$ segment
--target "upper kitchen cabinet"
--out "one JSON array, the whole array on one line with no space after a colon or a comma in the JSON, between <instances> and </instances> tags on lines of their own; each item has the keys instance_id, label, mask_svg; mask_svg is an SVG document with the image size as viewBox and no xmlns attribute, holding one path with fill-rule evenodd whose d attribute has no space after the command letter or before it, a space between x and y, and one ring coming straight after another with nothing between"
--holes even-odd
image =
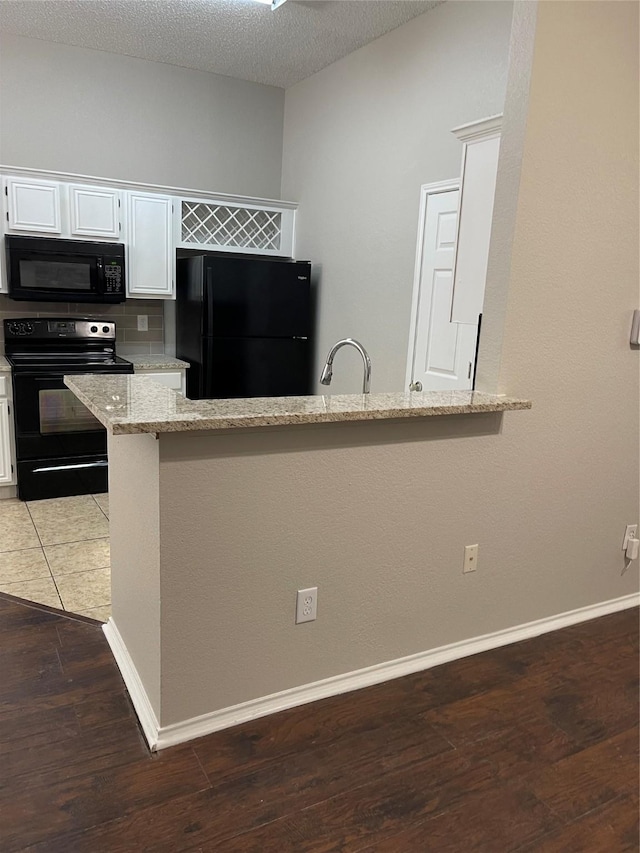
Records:
<instances>
[{"instance_id":1,"label":"upper kitchen cabinet","mask_svg":"<svg viewBox=\"0 0 640 853\"><path fill-rule=\"evenodd\" d=\"M68 190L70 235L79 237L104 238L112 241L120 239L120 192L114 189L88 186L76 184L68 184Z\"/></svg>"},{"instance_id":2,"label":"upper kitchen cabinet","mask_svg":"<svg viewBox=\"0 0 640 853\"><path fill-rule=\"evenodd\" d=\"M483 308L490 243L500 143L502 116L498 115L457 128L452 131L463 143L463 150L461 174L461 189L451 322L477 326Z\"/></svg>"},{"instance_id":3,"label":"upper kitchen cabinet","mask_svg":"<svg viewBox=\"0 0 640 853\"><path fill-rule=\"evenodd\" d=\"M23 232L56 234L60 235L62 231L61 197L60 183L54 182L8 177L4 181L4 192L6 201L5 222L6 230L10 232Z\"/></svg>"},{"instance_id":4,"label":"upper kitchen cabinet","mask_svg":"<svg viewBox=\"0 0 640 853\"><path fill-rule=\"evenodd\" d=\"M38 235L48 234L68 238L121 241L120 208L120 190L113 188L62 182L58 182L8 176L3 180L6 205L5 216L5 232Z\"/></svg>"},{"instance_id":5,"label":"upper kitchen cabinet","mask_svg":"<svg viewBox=\"0 0 640 853\"><path fill-rule=\"evenodd\" d=\"M154 193L128 192L126 204L127 280L127 296L139 298L173 298L175 294L174 286L175 276L175 250L173 236L173 206L171 197Z\"/></svg>"}]
</instances>

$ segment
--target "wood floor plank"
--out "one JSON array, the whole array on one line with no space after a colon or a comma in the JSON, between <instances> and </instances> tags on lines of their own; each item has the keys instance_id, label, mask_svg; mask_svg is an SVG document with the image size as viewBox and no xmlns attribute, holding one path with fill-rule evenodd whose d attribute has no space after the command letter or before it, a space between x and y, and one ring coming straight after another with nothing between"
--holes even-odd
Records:
<instances>
[{"instance_id":1,"label":"wood floor plank","mask_svg":"<svg viewBox=\"0 0 640 853\"><path fill-rule=\"evenodd\" d=\"M638 778L638 749L639 731L637 726L628 731L565 758L532 776L528 783L535 794L565 821L570 821L616 798L621 794L637 792Z\"/></svg>"},{"instance_id":2,"label":"wood floor plank","mask_svg":"<svg viewBox=\"0 0 640 853\"><path fill-rule=\"evenodd\" d=\"M509 853L532 841L546 835L559 824L558 819L528 791L511 791L501 785L491 790L466 799L455 807L383 841L378 842L357 851L363 853L398 853L404 851L433 851L437 853Z\"/></svg>"},{"instance_id":3,"label":"wood floor plank","mask_svg":"<svg viewBox=\"0 0 640 853\"><path fill-rule=\"evenodd\" d=\"M536 843L523 846L517 853L636 853L640 848L640 830L638 818L640 804L637 795L624 795L612 801L569 824L563 825L558 829L539 839Z\"/></svg>"},{"instance_id":4,"label":"wood floor plank","mask_svg":"<svg viewBox=\"0 0 640 853\"><path fill-rule=\"evenodd\" d=\"M123 756L125 763L108 769L100 767L89 773L69 777L66 766L51 768L39 775L35 785L32 777L21 777L7 789L0 791L0 836L4 850L8 853L72 830L84 829L127 814L152 802L160 803L188 792L195 792L210 786L191 749L179 747L171 757L145 758L131 762L127 756Z\"/></svg>"},{"instance_id":5,"label":"wood floor plank","mask_svg":"<svg viewBox=\"0 0 640 853\"><path fill-rule=\"evenodd\" d=\"M299 811L317 803L319 790L324 798L342 795L369 782L372 777L407 771L434 756L451 751L450 745L422 723L416 721L401 726L389 725L372 739L368 731L341 739L339 749L326 745L288 755L264 764L250 772L243 766L228 774L204 795L149 809L115 825L96 827L80 836L70 836L57 840L61 850L65 844L78 851L102 849L125 850L128 844L137 849L142 844L152 844L155 853L171 853L175 849L175 839L185 837L189 846L213 839L222 844L230 836Z\"/></svg>"},{"instance_id":6,"label":"wood floor plank","mask_svg":"<svg viewBox=\"0 0 640 853\"><path fill-rule=\"evenodd\" d=\"M291 816L274 821L246 834L225 840L224 853L244 853L271 850L283 853L328 853L335 850L355 851L371 843L391 838L409 825L419 823L429 816L444 812L457 806L475 792L486 791L497 785L490 763L465 754L460 750L453 750L437 756L419 767L413 767L407 772L380 777L343 795L316 804ZM203 843L201 848L208 853L216 849L216 843Z\"/></svg>"}]
</instances>

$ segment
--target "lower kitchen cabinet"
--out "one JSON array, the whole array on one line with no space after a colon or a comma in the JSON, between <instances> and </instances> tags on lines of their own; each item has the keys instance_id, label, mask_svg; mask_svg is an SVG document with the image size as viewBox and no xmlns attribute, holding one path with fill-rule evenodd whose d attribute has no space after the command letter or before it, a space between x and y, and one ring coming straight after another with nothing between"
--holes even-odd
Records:
<instances>
[{"instance_id":1,"label":"lower kitchen cabinet","mask_svg":"<svg viewBox=\"0 0 640 853\"><path fill-rule=\"evenodd\" d=\"M161 384L185 395L186 393L186 369L146 369L135 367L135 374L146 376Z\"/></svg>"}]
</instances>

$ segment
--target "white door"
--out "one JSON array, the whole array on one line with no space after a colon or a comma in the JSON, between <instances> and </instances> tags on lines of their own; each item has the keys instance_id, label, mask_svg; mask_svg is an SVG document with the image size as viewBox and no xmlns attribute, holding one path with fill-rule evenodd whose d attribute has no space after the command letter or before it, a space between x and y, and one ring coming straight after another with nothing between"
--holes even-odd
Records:
<instances>
[{"instance_id":1,"label":"white door","mask_svg":"<svg viewBox=\"0 0 640 853\"><path fill-rule=\"evenodd\" d=\"M173 235L172 197L147 193L128 192L127 197L127 296L157 298L172 298L174 294L175 249Z\"/></svg>"},{"instance_id":2,"label":"white door","mask_svg":"<svg viewBox=\"0 0 640 853\"><path fill-rule=\"evenodd\" d=\"M100 237L114 240L120 238L119 200L120 192L111 189L70 184L69 189L70 231L73 236L86 237Z\"/></svg>"},{"instance_id":3,"label":"white door","mask_svg":"<svg viewBox=\"0 0 640 853\"><path fill-rule=\"evenodd\" d=\"M472 389L477 335L477 325L455 323L451 321L453 294L453 274L455 258L459 193L458 189L427 194L418 283L417 303L414 310L413 349L409 382L417 385L416 390L432 391Z\"/></svg>"},{"instance_id":4,"label":"white door","mask_svg":"<svg viewBox=\"0 0 640 853\"><path fill-rule=\"evenodd\" d=\"M17 178L6 178L5 183L5 194L7 202L7 231L53 233L60 234L62 230L61 221L60 184L54 182L25 180Z\"/></svg>"}]
</instances>

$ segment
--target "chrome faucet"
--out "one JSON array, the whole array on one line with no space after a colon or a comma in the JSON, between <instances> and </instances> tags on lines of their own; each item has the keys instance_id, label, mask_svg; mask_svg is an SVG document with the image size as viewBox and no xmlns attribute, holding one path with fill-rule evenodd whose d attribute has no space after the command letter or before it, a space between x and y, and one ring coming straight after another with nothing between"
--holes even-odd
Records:
<instances>
[{"instance_id":1,"label":"chrome faucet","mask_svg":"<svg viewBox=\"0 0 640 853\"><path fill-rule=\"evenodd\" d=\"M370 393L371 371L371 360L365 348L357 341L351 338L347 338L339 341L332 347L328 354L320 379L320 383L327 386L331 384L333 369L333 361L336 353L342 346L352 346L361 354L364 366L363 394Z\"/></svg>"}]
</instances>

